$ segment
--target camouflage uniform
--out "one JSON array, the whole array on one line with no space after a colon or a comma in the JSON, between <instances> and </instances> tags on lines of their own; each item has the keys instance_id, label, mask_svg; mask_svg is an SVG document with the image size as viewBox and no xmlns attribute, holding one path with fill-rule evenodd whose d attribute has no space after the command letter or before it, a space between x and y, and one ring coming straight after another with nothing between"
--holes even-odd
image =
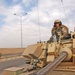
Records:
<instances>
[{"instance_id":1,"label":"camouflage uniform","mask_svg":"<svg viewBox=\"0 0 75 75\"><path fill-rule=\"evenodd\" d=\"M59 38L57 37L59 37L58 33L60 33L60 38L63 39L64 39L64 38L69 32L68 33L68 28L64 25L61 24L63 23L59 20L55 20L54 25L54 27L52 29L52 36L48 41L48 42L52 42L54 38L53 38L55 34L56 38L56 40L57 42ZM55 25L55 23L59 23L60 25L58 29Z\"/></svg>"},{"instance_id":2,"label":"camouflage uniform","mask_svg":"<svg viewBox=\"0 0 75 75\"><path fill-rule=\"evenodd\" d=\"M61 39L63 39L68 33L68 29L65 25L61 25L59 28L53 27L52 32L52 37L54 35L58 36L58 31L61 35Z\"/></svg>"}]
</instances>

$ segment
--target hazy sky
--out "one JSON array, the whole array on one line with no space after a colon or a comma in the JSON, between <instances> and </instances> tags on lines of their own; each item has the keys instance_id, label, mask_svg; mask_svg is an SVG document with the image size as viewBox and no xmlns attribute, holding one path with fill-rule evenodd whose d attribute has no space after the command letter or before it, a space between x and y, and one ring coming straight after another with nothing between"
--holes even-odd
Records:
<instances>
[{"instance_id":1,"label":"hazy sky","mask_svg":"<svg viewBox=\"0 0 75 75\"><path fill-rule=\"evenodd\" d=\"M21 42L20 38L21 36L20 32L21 32L20 16L22 16L23 32L23 47L27 47L25 46L36 43L38 40L39 42L39 26L40 25L41 36L41 40L43 41L47 41L50 38L51 34L51 29L53 26L53 24L54 20L59 19L64 23L62 24L64 24L69 27L71 31L73 31L75 26L75 0L62 0L64 5L64 10L63 8L61 0L38 0L38 9L39 11L37 12L37 0L0 0L0 47L9 47L7 48L12 47L21 47ZM39 12L39 24L38 26L38 12ZM14 13L18 14L15 17ZM27 13L27 15L24 14ZM66 18L65 16L66 14Z\"/></svg>"}]
</instances>

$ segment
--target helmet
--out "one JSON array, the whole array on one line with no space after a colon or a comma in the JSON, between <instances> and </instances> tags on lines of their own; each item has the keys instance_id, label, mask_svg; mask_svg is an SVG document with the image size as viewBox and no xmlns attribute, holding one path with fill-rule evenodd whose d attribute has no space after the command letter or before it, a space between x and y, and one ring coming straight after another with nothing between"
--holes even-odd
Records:
<instances>
[{"instance_id":1,"label":"helmet","mask_svg":"<svg viewBox=\"0 0 75 75\"><path fill-rule=\"evenodd\" d=\"M63 23L59 20L55 20L54 22L54 26L55 28L55 24L58 23L59 23L60 27L62 24Z\"/></svg>"}]
</instances>

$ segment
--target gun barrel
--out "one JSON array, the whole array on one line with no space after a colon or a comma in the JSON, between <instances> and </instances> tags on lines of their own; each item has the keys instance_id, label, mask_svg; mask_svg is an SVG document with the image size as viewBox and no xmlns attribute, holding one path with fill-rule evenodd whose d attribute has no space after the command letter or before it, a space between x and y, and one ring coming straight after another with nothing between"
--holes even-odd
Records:
<instances>
[{"instance_id":1,"label":"gun barrel","mask_svg":"<svg viewBox=\"0 0 75 75\"><path fill-rule=\"evenodd\" d=\"M59 57L54 60L54 61L49 63L49 64L39 71L36 73L31 75L50 75L50 72L56 68L68 55L67 52L62 52L59 56Z\"/></svg>"}]
</instances>

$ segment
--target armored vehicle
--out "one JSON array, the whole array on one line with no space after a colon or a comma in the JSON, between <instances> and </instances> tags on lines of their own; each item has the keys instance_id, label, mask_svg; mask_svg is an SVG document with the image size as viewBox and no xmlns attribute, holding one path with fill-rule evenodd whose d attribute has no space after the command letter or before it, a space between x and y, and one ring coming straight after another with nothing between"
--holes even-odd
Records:
<instances>
[{"instance_id":1,"label":"armored vehicle","mask_svg":"<svg viewBox=\"0 0 75 75\"><path fill-rule=\"evenodd\" d=\"M59 39L58 41L48 42L38 42L38 43L33 45L29 45L25 50L22 55L25 59L26 64L20 67L14 67L8 68L3 71L2 75L54 75L58 74L61 75L59 74L64 75L75 75L75 32L70 32L70 34L68 34L65 38L61 40L60 36L59 35Z\"/></svg>"}]
</instances>

